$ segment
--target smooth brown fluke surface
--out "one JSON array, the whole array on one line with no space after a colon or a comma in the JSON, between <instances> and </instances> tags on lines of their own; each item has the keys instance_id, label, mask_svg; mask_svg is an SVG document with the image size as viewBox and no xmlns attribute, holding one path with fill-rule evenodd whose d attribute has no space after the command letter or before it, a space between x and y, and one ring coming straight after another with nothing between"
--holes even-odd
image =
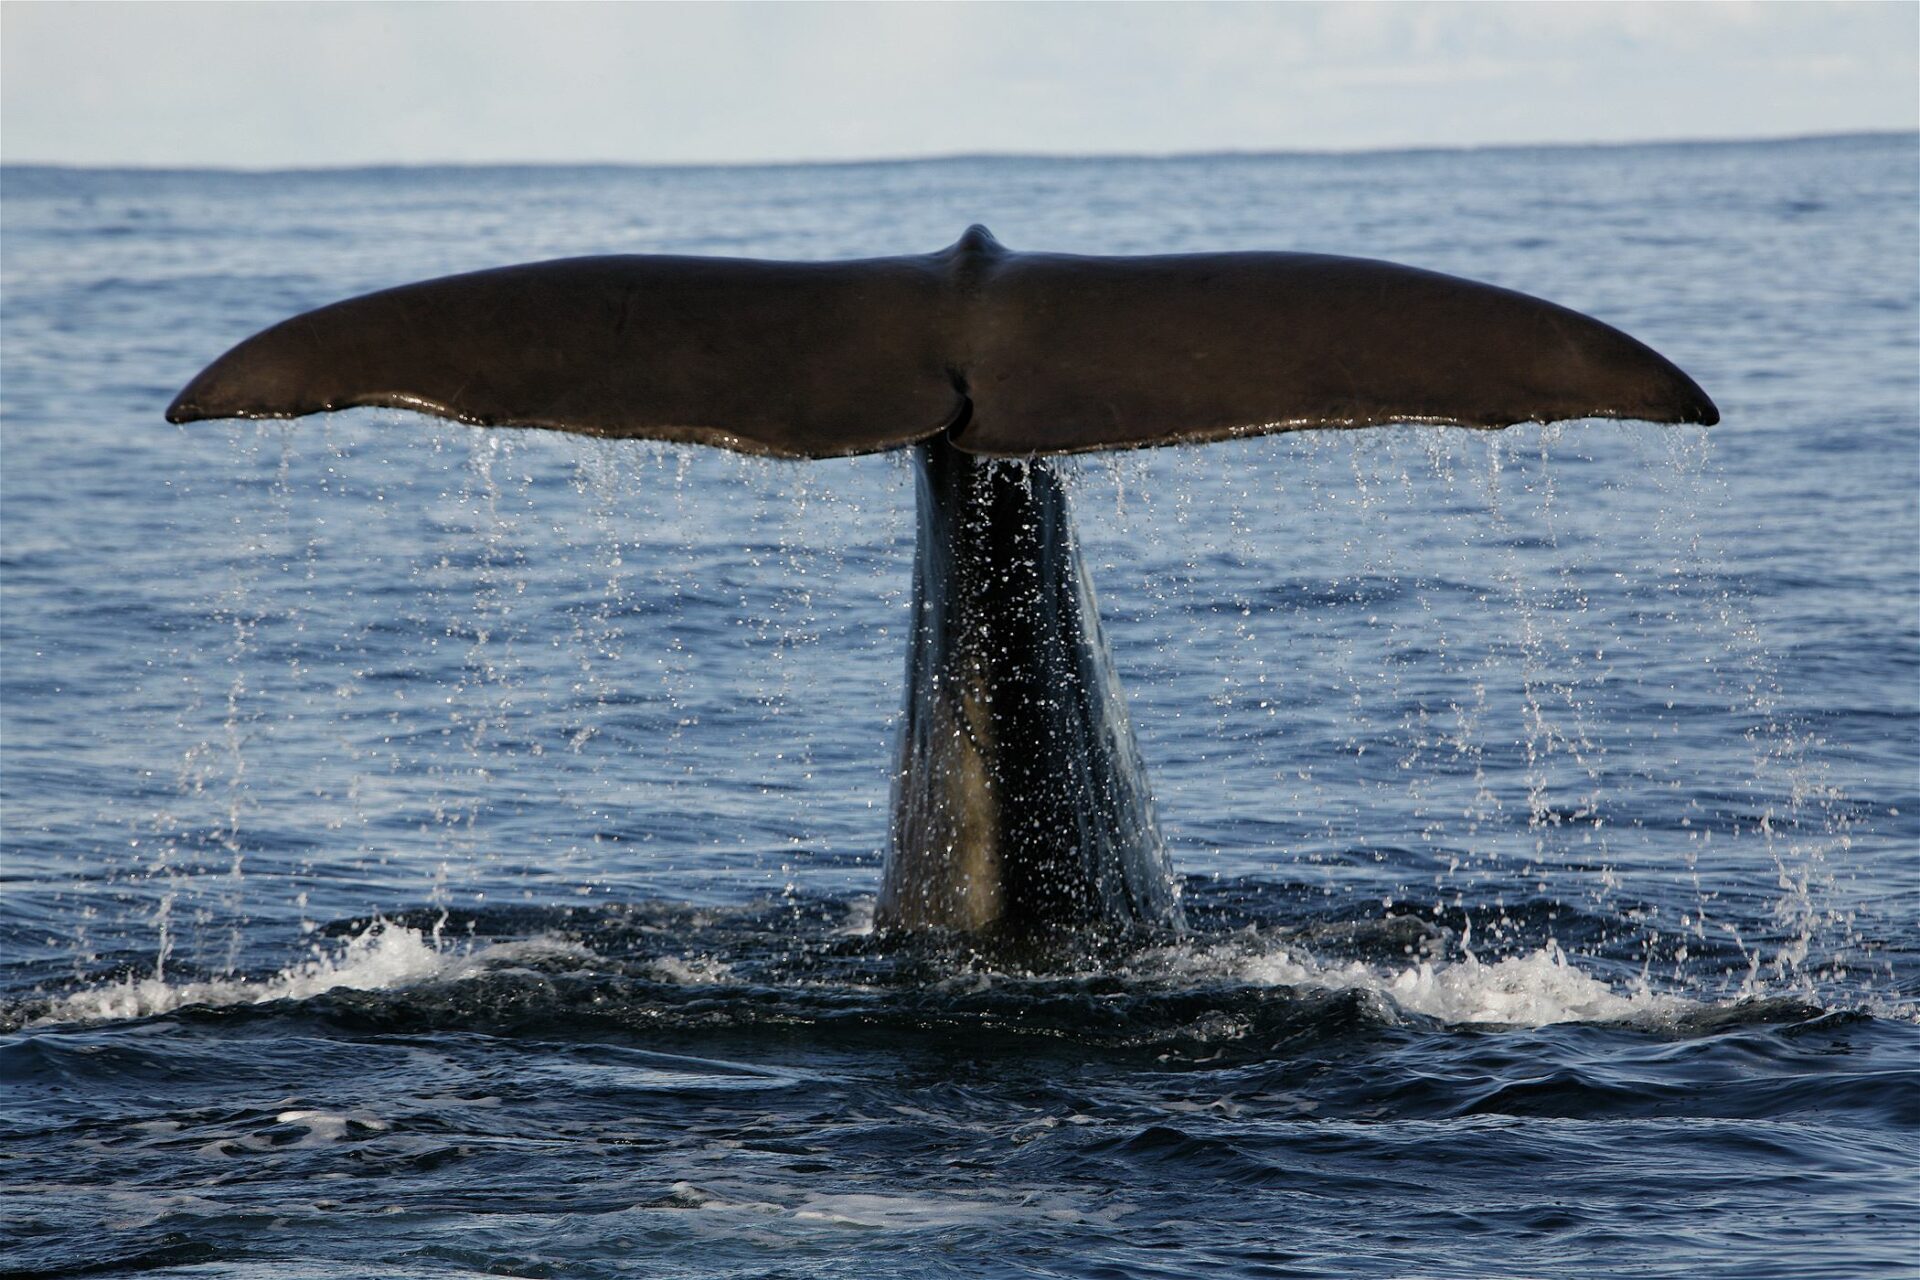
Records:
<instances>
[{"instance_id":1,"label":"smooth brown fluke surface","mask_svg":"<svg viewBox=\"0 0 1920 1280\"><path fill-rule=\"evenodd\" d=\"M354 406L398 406L481 425L539 427L593 435L690 441L779 456L828 457L894 448L942 434L969 453L1023 455L1211 440L1291 429L1427 422L1483 427L1590 417L1713 424L1719 412L1694 381L1650 348L1588 316L1509 290L1384 262L1309 254L1229 253L1127 258L1013 253L976 226L951 248L928 255L817 264L650 256L580 258L496 269L408 285L333 304L280 323L242 342L199 374L169 406L168 419L291 417Z\"/></svg>"}]
</instances>

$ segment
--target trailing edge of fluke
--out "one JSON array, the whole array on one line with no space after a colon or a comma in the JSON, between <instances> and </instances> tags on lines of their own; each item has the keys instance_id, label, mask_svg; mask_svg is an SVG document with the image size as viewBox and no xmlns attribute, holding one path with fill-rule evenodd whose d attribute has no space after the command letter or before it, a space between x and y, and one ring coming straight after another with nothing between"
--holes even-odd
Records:
<instances>
[{"instance_id":1,"label":"trailing edge of fluke","mask_svg":"<svg viewBox=\"0 0 1920 1280\"><path fill-rule=\"evenodd\" d=\"M480 425L545 428L597 436L689 441L779 457L827 457L887 450L942 436L966 453L1013 456L1204 441L1298 429L1420 422L1485 428L1588 417L1713 424L1719 411L1687 374L1639 341L1582 314L1518 292L1382 261L1297 253L1243 252L1127 257L1010 252L978 225L948 249L927 255L830 262L785 262L673 256L594 256L499 268L400 286L309 311L246 339L197 375L167 410L169 420L290 417L358 406L400 407Z\"/></svg>"}]
</instances>

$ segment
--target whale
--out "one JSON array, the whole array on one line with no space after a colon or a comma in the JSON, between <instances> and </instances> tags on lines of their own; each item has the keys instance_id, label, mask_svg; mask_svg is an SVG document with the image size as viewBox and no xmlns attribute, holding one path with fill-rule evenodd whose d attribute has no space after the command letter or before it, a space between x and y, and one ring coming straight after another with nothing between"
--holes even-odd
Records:
<instances>
[{"instance_id":1,"label":"whale","mask_svg":"<svg viewBox=\"0 0 1920 1280\"><path fill-rule=\"evenodd\" d=\"M1173 870L1055 455L1208 442L1288 431L1428 423L1486 430L1587 417L1714 425L1720 413L1706 392L1667 358L1603 321L1514 290L1381 260L1261 250L1125 257L1010 251L978 224L937 253L822 262L651 255L581 257L497 268L402 285L319 307L246 338L195 375L166 410L167 419L286 418L369 405L405 409L480 426L691 443L802 460L910 450L917 527L903 715L892 768L889 834L875 918L881 929L1023 939L1063 931L1163 934L1183 927Z\"/></svg>"}]
</instances>

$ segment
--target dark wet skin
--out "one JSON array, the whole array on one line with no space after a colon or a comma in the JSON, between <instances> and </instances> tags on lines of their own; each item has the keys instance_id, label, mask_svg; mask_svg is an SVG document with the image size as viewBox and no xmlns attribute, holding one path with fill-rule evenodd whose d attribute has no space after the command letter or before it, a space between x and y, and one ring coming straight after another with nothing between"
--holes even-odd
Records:
<instances>
[{"instance_id":1,"label":"dark wet skin","mask_svg":"<svg viewBox=\"0 0 1920 1280\"><path fill-rule=\"evenodd\" d=\"M1010 252L977 226L946 250L927 255L812 263L654 256L578 258L489 270L402 286L316 309L252 336L198 374L167 410L169 419L288 417L364 405L407 408L481 425L537 427L610 437L690 441L779 456L828 457L893 449L943 433L965 452L1013 456L1211 440L1293 429L1423 421L1485 428L1592 416L1713 424L1718 410L1695 383L1659 354L1595 319L1510 290L1381 261L1268 251L1117 258Z\"/></svg>"},{"instance_id":2,"label":"dark wet skin","mask_svg":"<svg viewBox=\"0 0 1920 1280\"><path fill-rule=\"evenodd\" d=\"M915 447L918 530L905 714L893 791L892 838L875 922L883 927L982 930L1032 937L1050 929L1123 924L1169 929L1179 922L1169 861L1154 818L1150 791L1074 535L1063 481L1044 458L1018 464L978 458L937 440Z\"/></svg>"}]
</instances>

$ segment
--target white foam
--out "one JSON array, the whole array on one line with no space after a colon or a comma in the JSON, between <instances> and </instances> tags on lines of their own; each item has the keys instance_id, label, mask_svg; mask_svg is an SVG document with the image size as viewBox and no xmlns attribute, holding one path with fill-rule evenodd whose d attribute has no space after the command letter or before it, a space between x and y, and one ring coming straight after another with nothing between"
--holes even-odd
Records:
<instances>
[{"instance_id":1,"label":"white foam","mask_svg":"<svg viewBox=\"0 0 1920 1280\"><path fill-rule=\"evenodd\" d=\"M1046 1206L1034 1194L979 1197L865 1193L824 1194L801 1188L768 1184L754 1189L776 1200L726 1194L683 1181L671 1187L671 1207L782 1218L812 1226L847 1227L870 1230L909 1231L975 1227L1022 1216L1040 1216L1069 1221L1089 1221L1087 1216L1066 1205Z\"/></svg>"},{"instance_id":2,"label":"white foam","mask_svg":"<svg viewBox=\"0 0 1920 1280\"><path fill-rule=\"evenodd\" d=\"M280 1112L276 1117L276 1124L296 1125L307 1130L307 1137L295 1145L314 1146L340 1141L359 1134L385 1131L390 1127L388 1123L363 1111L336 1113L317 1110L304 1109Z\"/></svg>"},{"instance_id":3,"label":"white foam","mask_svg":"<svg viewBox=\"0 0 1920 1280\"><path fill-rule=\"evenodd\" d=\"M1493 1024L1530 1028L1572 1022L1671 1018L1700 1006L1684 998L1657 993L1639 984L1624 993L1577 967L1557 945L1548 945L1529 954L1486 964L1470 953L1452 962L1421 960L1399 967L1321 960L1278 943L1255 951L1239 942L1168 955L1175 968L1266 986L1364 992L1380 997L1398 1009L1455 1024Z\"/></svg>"},{"instance_id":4,"label":"white foam","mask_svg":"<svg viewBox=\"0 0 1920 1280\"><path fill-rule=\"evenodd\" d=\"M1524 955L1486 964L1470 953L1452 961L1417 960L1400 967L1320 959L1278 941L1242 936L1207 946L1188 945L1164 949L1134 972L1185 983L1236 981L1253 985L1371 993L1398 1009L1449 1023L1537 1027L1567 1022L1669 1019L1700 1007L1697 1003L1636 985L1624 992L1583 971L1554 944ZM132 1019L165 1013L189 1005L233 1006L305 998L334 990L380 990L459 980L558 955L589 959L593 954L575 942L543 937L467 950L442 944L429 932L380 921L332 949L316 945L308 958L269 977L182 982L136 977L61 998L36 1024ZM656 959L648 967L649 977L682 985L717 985L738 981L729 964L713 956ZM972 989L991 984L991 977L975 972L952 979L935 989Z\"/></svg>"},{"instance_id":5,"label":"white foam","mask_svg":"<svg viewBox=\"0 0 1920 1280\"><path fill-rule=\"evenodd\" d=\"M440 944L429 932L379 921L332 949L315 944L308 958L265 978L240 977L176 983L155 977L130 977L117 983L68 995L57 1002L35 1025L81 1021L123 1020L157 1015L190 1005L234 1006L309 997L333 990L382 990L466 978L531 959L561 955L589 955L585 949L560 939L538 938L468 950Z\"/></svg>"},{"instance_id":6,"label":"white foam","mask_svg":"<svg viewBox=\"0 0 1920 1280\"><path fill-rule=\"evenodd\" d=\"M836 931L838 936L861 937L871 936L875 930L876 920L877 898L870 895L862 895L853 899L849 906L847 917L840 929Z\"/></svg>"},{"instance_id":7,"label":"white foam","mask_svg":"<svg viewBox=\"0 0 1920 1280\"><path fill-rule=\"evenodd\" d=\"M850 1193L810 1196L792 1212L797 1221L897 1231L963 1227L997 1221L1013 1215L1018 1209L1003 1203L954 1197Z\"/></svg>"},{"instance_id":8,"label":"white foam","mask_svg":"<svg viewBox=\"0 0 1920 1280\"><path fill-rule=\"evenodd\" d=\"M1494 1023L1519 1026L1542 1026L1571 1021L1612 1021L1672 1017L1698 1006L1692 1001L1655 992L1639 983L1625 995L1573 965L1558 946L1547 946L1525 956L1484 964L1471 955L1450 965L1417 964L1393 976L1386 993L1402 1008L1453 1023Z\"/></svg>"},{"instance_id":9,"label":"white foam","mask_svg":"<svg viewBox=\"0 0 1920 1280\"><path fill-rule=\"evenodd\" d=\"M713 956L702 955L685 957L662 957L647 964L648 975L657 981L679 985L723 985L735 982L732 965Z\"/></svg>"}]
</instances>

